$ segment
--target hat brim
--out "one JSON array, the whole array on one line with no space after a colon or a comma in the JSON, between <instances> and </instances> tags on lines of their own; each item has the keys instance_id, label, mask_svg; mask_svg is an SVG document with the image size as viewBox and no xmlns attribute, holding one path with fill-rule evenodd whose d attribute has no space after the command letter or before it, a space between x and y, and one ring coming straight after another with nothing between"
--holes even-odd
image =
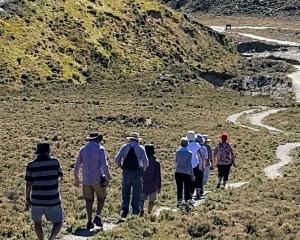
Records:
<instances>
[{"instance_id":1,"label":"hat brim","mask_svg":"<svg viewBox=\"0 0 300 240\"><path fill-rule=\"evenodd\" d=\"M127 140L135 140L139 141L143 139L142 138L128 137L127 136Z\"/></svg>"},{"instance_id":2,"label":"hat brim","mask_svg":"<svg viewBox=\"0 0 300 240\"><path fill-rule=\"evenodd\" d=\"M100 136L92 137L87 136L86 139L87 141L92 140L100 139Z\"/></svg>"}]
</instances>

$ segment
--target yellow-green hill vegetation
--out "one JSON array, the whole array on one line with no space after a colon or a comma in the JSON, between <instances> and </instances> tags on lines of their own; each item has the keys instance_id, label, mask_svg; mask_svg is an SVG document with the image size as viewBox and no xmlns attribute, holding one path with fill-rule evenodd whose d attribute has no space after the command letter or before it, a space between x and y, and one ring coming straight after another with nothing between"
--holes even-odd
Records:
<instances>
[{"instance_id":1,"label":"yellow-green hill vegetation","mask_svg":"<svg viewBox=\"0 0 300 240\"><path fill-rule=\"evenodd\" d=\"M54 1L46 0L25 0L23 1L12 1L3 7L5 11L0 13L0 84L35 86L44 85L49 82L58 82L81 83L101 80L109 76L126 78L173 68L179 68L196 70L200 75L204 72L216 72L220 73L232 71L231 65L235 63L237 56L232 45L224 36L213 32L196 21L180 14L156 2L144 0L107 0L58 0Z\"/></svg>"}]
</instances>

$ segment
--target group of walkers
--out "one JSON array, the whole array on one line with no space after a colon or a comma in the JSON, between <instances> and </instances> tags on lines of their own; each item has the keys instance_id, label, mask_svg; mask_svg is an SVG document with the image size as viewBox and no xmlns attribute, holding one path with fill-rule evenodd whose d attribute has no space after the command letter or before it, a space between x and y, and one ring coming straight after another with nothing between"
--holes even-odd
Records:
<instances>
[{"instance_id":1,"label":"group of walkers","mask_svg":"<svg viewBox=\"0 0 300 240\"><path fill-rule=\"evenodd\" d=\"M213 152L209 144L210 140L207 135L196 134L194 131L188 131L187 136L182 138L180 142L180 146L176 152L176 158L175 156L176 164L175 177L177 188L177 196L178 206L180 206L184 197L186 203L193 204L195 200L200 200L204 192L204 188L208 181L210 173L216 165L218 168L218 179L217 188L221 188L221 184L225 187L227 182L231 166L235 164L235 157L231 146L227 141L229 136L225 133L221 134L220 139L222 140L217 145ZM193 197L196 192L195 198Z\"/></svg>"},{"instance_id":2,"label":"group of walkers","mask_svg":"<svg viewBox=\"0 0 300 240\"><path fill-rule=\"evenodd\" d=\"M176 152L175 159L176 163L175 178L177 189L178 206L182 203L184 191L184 200L193 205L193 196L195 192L195 200L200 199L204 192L204 187L208 182L209 172L217 164L219 181L216 188L226 184L231 166L235 163L232 149L228 141L228 135L223 133L220 137L222 141L218 143L213 153L209 145L210 139L205 135L196 135L194 131L189 131L186 137L181 139L180 146ZM148 199L148 214L151 214L157 195L161 189L161 169L159 160L155 156L155 148L152 144L140 145L141 138L137 132L131 132L128 138L128 142L121 147L115 157L115 162L122 170L122 188L121 219L126 218L129 213L129 206L131 202L132 215L144 216L144 202ZM39 240L44 238L42 226L42 216L45 215L46 219L52 222L53 226L49 238L50 240L54 239L61 229L63 218L63 213L58 183L60 178L64 176L58 160L50 156L50 144L46 142L37 143L36 152L37 156L35 160L28 163L25 176L26 184L26 194L25 211L31 209L31 214L37 236ZM82 195L86 205L87 219L87 229L92 229L95 225L102 228L103 224L101 215L105 202L107 191L111 178L106 152L101 143L103 136L97 133L92 133L86 138L87 142L79 151L74 167L74 184L77 188L82 184ZM93 205L96 194L97 202L96 212L93 219Z\"/></svg>"}]
</instances>

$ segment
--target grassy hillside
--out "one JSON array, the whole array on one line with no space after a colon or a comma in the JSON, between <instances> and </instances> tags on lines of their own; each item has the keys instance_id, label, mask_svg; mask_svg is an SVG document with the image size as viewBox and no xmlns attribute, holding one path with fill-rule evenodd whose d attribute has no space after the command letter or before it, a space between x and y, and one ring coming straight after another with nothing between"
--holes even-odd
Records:
<instances>
[{"instance_id":1,"label":"grassy hillside","mask_svg":"<svg viewBox=\"0 0 300 240\"><path fill-rule=\"evenodd\" d=\"M226 38L211 31L196 21L186 18L170 9L152 1L133 0L113 0L105 1L97 0L87 1L59 0L55 1L45 0L12 1L3 7L6 12L0 12L0 84L15 86L32 86L36 87L50 83L66 82L78 84L86 82L102 81L112 75L115 79L126 78L160 72L164 70L173 71L180 68L200 73L210 71L223 73L230 71L237 58L234 48Z\"/></svg>"},{"instance_id":2,"label":"grassy hillside","mask_svg":"<svg viewBox=\"0 0 300 240\"><path fill-rule=\"evenodd\" d=\"M262 16L266 17L282 15L285 16L299 16L300 8L300 4L299 0L271 0L273 1L265 0L249 0L245 1L235 0L175 0L162 0L171 6L177 9L182 9L191 12L208 13L216 15L232 15L255 16Z\"/></svg>"}]
</instances>

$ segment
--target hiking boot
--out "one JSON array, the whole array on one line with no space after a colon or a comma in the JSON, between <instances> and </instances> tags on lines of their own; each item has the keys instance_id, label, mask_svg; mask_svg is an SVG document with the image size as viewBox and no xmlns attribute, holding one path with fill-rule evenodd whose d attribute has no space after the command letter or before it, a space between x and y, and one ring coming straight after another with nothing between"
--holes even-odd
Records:
<instances>
[{"instance_id":1,"label":"hiking boot","mask_svg":"<svg viewBox=\"0 0 300 240\"><path fill-rule=\"evenodd\" d=\"M89 221L86 226L87 229L93 229L94 228L94 224L90 221Z\"/></svg>"},{"instance_id":2,"label":"hiking boot","mask_svg":"<svg viewBox=\"0 0 300 240\"><path fill-rule=\"evenodd\" d=\"M128 214L128 211L122 211L121 216L121 218L126 218Z\"/></svg>"},{"instance_id":3,"label":"hiking boot","mask_svg":"<svg viewBox=\"0 0 300 240\"><path fill-rule=\"evenodd\" d=\"M201 195L196 195L194 199L195 200L197 201L201 199Z\"/></svg>"},{"instance_id":4,"label":"hiking boot","mask_svg":"<svg viewBox=\"0 0 300 240\"><path fill-rule=\"evenodd\" d=\"M221 184L222 183L218 183L216 187L218 190L220 188Z\"/></svg>"},{"instance_id":5,"label":"hiking boot","mask_svg":"<svg viewBox=\"0 0 300 240\"><path fill-rule=\"evenodd\" d=\"M96 215L93 221L94 224L99 227L103 227L103 225L101 217L102 216Z\"/></svg>"},{"instance_id":6,"label":"hiking boot","mask_svg":"<svg viewBox=\"0 0 300 240\"><path fill-rule=\"evenodd\" d=\"M144 216L144 210L140 210L139 216L142 217Z\"/></svg>"}]
</instances>

